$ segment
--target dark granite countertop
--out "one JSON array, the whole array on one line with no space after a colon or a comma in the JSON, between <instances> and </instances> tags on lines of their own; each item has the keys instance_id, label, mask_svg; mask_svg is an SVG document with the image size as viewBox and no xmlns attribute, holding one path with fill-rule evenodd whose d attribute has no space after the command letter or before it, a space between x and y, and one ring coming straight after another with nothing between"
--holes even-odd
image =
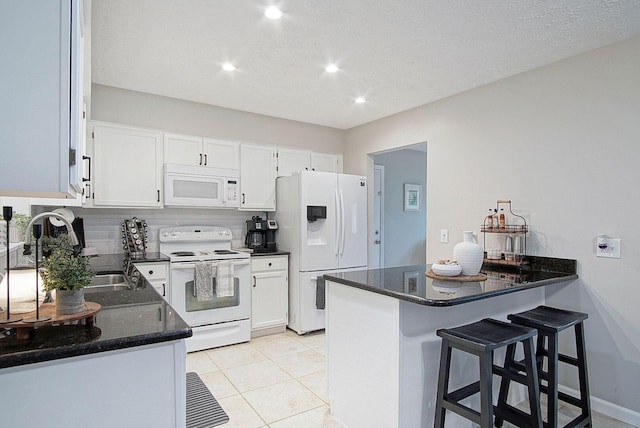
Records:
<instances>
[{"instance_id":1,"label":"dark granite countertop","mask_svg":"<svg viewBox=\"0 0 640 428\"><path fill-rule=\"evenodd\" d=\"M28 340L18 340L10 330L0 334L0 368L4 368L139 346L186 338L192 335L191 329L177 313L156 291L149 283L142 283L138 288L129 290L103 291L85 290L85 301L96 302L102 306L101 311L96 315L93 327L81 325L47 326L37 328ZM121 272L126 259L124 255L106 255L92 257L92 265L96 273ZM139 262L166 261L167 257L159 253L149 255Z\"/></svg>"},{"instance_id":2,"label":"dark granite countertop","mask_svg":"<svg viewBox=\"0 0 640 428\"><path fill-rule=\"evenodd\" d=\"M140 256L130 257L124 253L110 254L103 254L90 257L92 267L96 273L100 273L121 272L127 269L130 263L161 262L166 262L170 260L169 257L159 252L151 252Z\"/></svg>"},{"instance_id":3,"label":"dark granite countertop","mask_svg":"<svg viewBox=\"0 0 640 428\"><path fill-rule=\"evenodd\" d=\"M417 265L329 274L324 275L324 279L426 306L451 306L571 280L577 279L577 262L573 260L529 256L530 263L527 267L517 268L484 264L481 272L487 275L487 280L478 282L447 281L432 279L424 275L431 265Z\"/></svg>"}]
</instances>

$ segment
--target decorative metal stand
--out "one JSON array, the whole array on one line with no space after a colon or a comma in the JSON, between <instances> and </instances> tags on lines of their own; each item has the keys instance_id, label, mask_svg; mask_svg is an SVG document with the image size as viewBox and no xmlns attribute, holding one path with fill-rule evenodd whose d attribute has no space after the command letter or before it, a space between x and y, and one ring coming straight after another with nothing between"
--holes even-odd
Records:
<instances>
[{"instance_id":1,"label":"decorative metal stand","mask_svg":"<svg viewBox=\"0 0 640 428\"><path fill-rule=\"evenodd\" d=\"M42 234L42 225L38 224L33 226L33 234L35 238L35 269L36 273L35 282L35 292L36 310L35 317L31 318L24 319L23 322L28 323L34 323L38 322L47 321L51 319L51 317L40 317L39 298L39 265L38 242Z\"/></svg>"},{"instance_id":2,"label":"decorative metal stand","mask_svg":"<svg viewBox=\"0 0 640 428\"><path fill-rule=\"evenodd\" d=\"M5 324L17 322L23 318L10 318L10 250L10 244L9 240L10 232L10 227L9 223L13 215L13 211L11 206L3 206L3 217L6 222L6 237L7 235L6 244L6 264L7 262L6 271L7 299L6 309L6 319L0 319L0 324Z\"/></svg>"},{"instance_id":3,"label":"decorative metal stand","mask_svg":"<svg viewBox=\"0 0 640 428\"><path fill-rule=\"evenodd\" d=\"M481 230L483 234L483 246L487 253L486 242L486 233L493 233L513 235L522 235L522 248L519 249L518 257L516 259L516 255L514 252L514 260L508 260L501 258L496 259L490 258L486 254L483 262L488 263L504 265L521 266L529 263L526 259L527 247L527 240L528 226L525 217L517 214L513 213L511 205L511 200L497 200L496 207L496 212L499 212L500 204L508 204L510 213L514 219L521 219L523 224L505 224L501 227L495 224L494 223L492 228L487 226L489 216L485 217Z\"/></svg>"}]
</instances>

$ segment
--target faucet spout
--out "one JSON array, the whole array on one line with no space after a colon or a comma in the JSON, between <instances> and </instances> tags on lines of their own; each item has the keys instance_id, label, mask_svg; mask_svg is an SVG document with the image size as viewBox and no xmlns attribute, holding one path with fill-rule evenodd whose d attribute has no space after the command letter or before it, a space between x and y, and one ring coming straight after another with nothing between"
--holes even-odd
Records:
<instances>
[{"instance_id":1,"label":"faucet spout","mask_svg":"<svg viewBox=\"0 0 640 428\"><path fill-rule=\"evenodd\" d=\"M43 218L55 218L61 221L65 226L67 230L69 239L73 246L79 246L80 243L76 234L73 229L72 225L67 218L62 215L58 213L52 212L44 212L33 217L25 229L25 237L24 246L25 254L30 254L31 238L32 234L31 231L33 224L37 221Z\"/></svg>"}]
</instances>

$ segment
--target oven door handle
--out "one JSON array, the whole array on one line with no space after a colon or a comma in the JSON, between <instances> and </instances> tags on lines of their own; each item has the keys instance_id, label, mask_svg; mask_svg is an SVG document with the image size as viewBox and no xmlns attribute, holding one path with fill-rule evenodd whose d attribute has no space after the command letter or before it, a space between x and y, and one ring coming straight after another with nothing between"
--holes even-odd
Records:
<instances>
[{"instance_id":1,"label":"oven door handle","mask_svg":"<svg viewBox=\"0 0 640 428\"><path fill-rule=\"evenodd\" d=\"M186 270L195 268L195 262L177 262L175 263L171 263L170 268L175 269ZM236 266L250 265L250 259L234 261L232 264ZM211 261L215 266L219 265L217 260L215 261Z\"/></svg>"}]
</instances>

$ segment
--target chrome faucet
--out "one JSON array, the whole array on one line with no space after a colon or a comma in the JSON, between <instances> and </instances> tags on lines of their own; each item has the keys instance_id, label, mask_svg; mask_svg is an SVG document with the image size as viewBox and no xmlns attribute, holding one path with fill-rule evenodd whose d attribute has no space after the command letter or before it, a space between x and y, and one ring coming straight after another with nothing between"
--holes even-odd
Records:
<instances>
[{"instance_id":1,"label":"chrome faucet","mask_svg":"<svg viewBox=\"0 0 640 428\"><path fill-rule=\"evenodd\" d=\"M42 218L55 218L61 221L66 227L68 234L69 239L71 243L78 252L80 251L80 243L76 234L73 229L72 225L67 218L62 215L58 213L52 212L44 212L33 217L26 227L25 232L24 250L23 254L27 255L31 254L31 238L32 234L31 231L33 224L37 221Z\"/></svg>"}]
</instances>

